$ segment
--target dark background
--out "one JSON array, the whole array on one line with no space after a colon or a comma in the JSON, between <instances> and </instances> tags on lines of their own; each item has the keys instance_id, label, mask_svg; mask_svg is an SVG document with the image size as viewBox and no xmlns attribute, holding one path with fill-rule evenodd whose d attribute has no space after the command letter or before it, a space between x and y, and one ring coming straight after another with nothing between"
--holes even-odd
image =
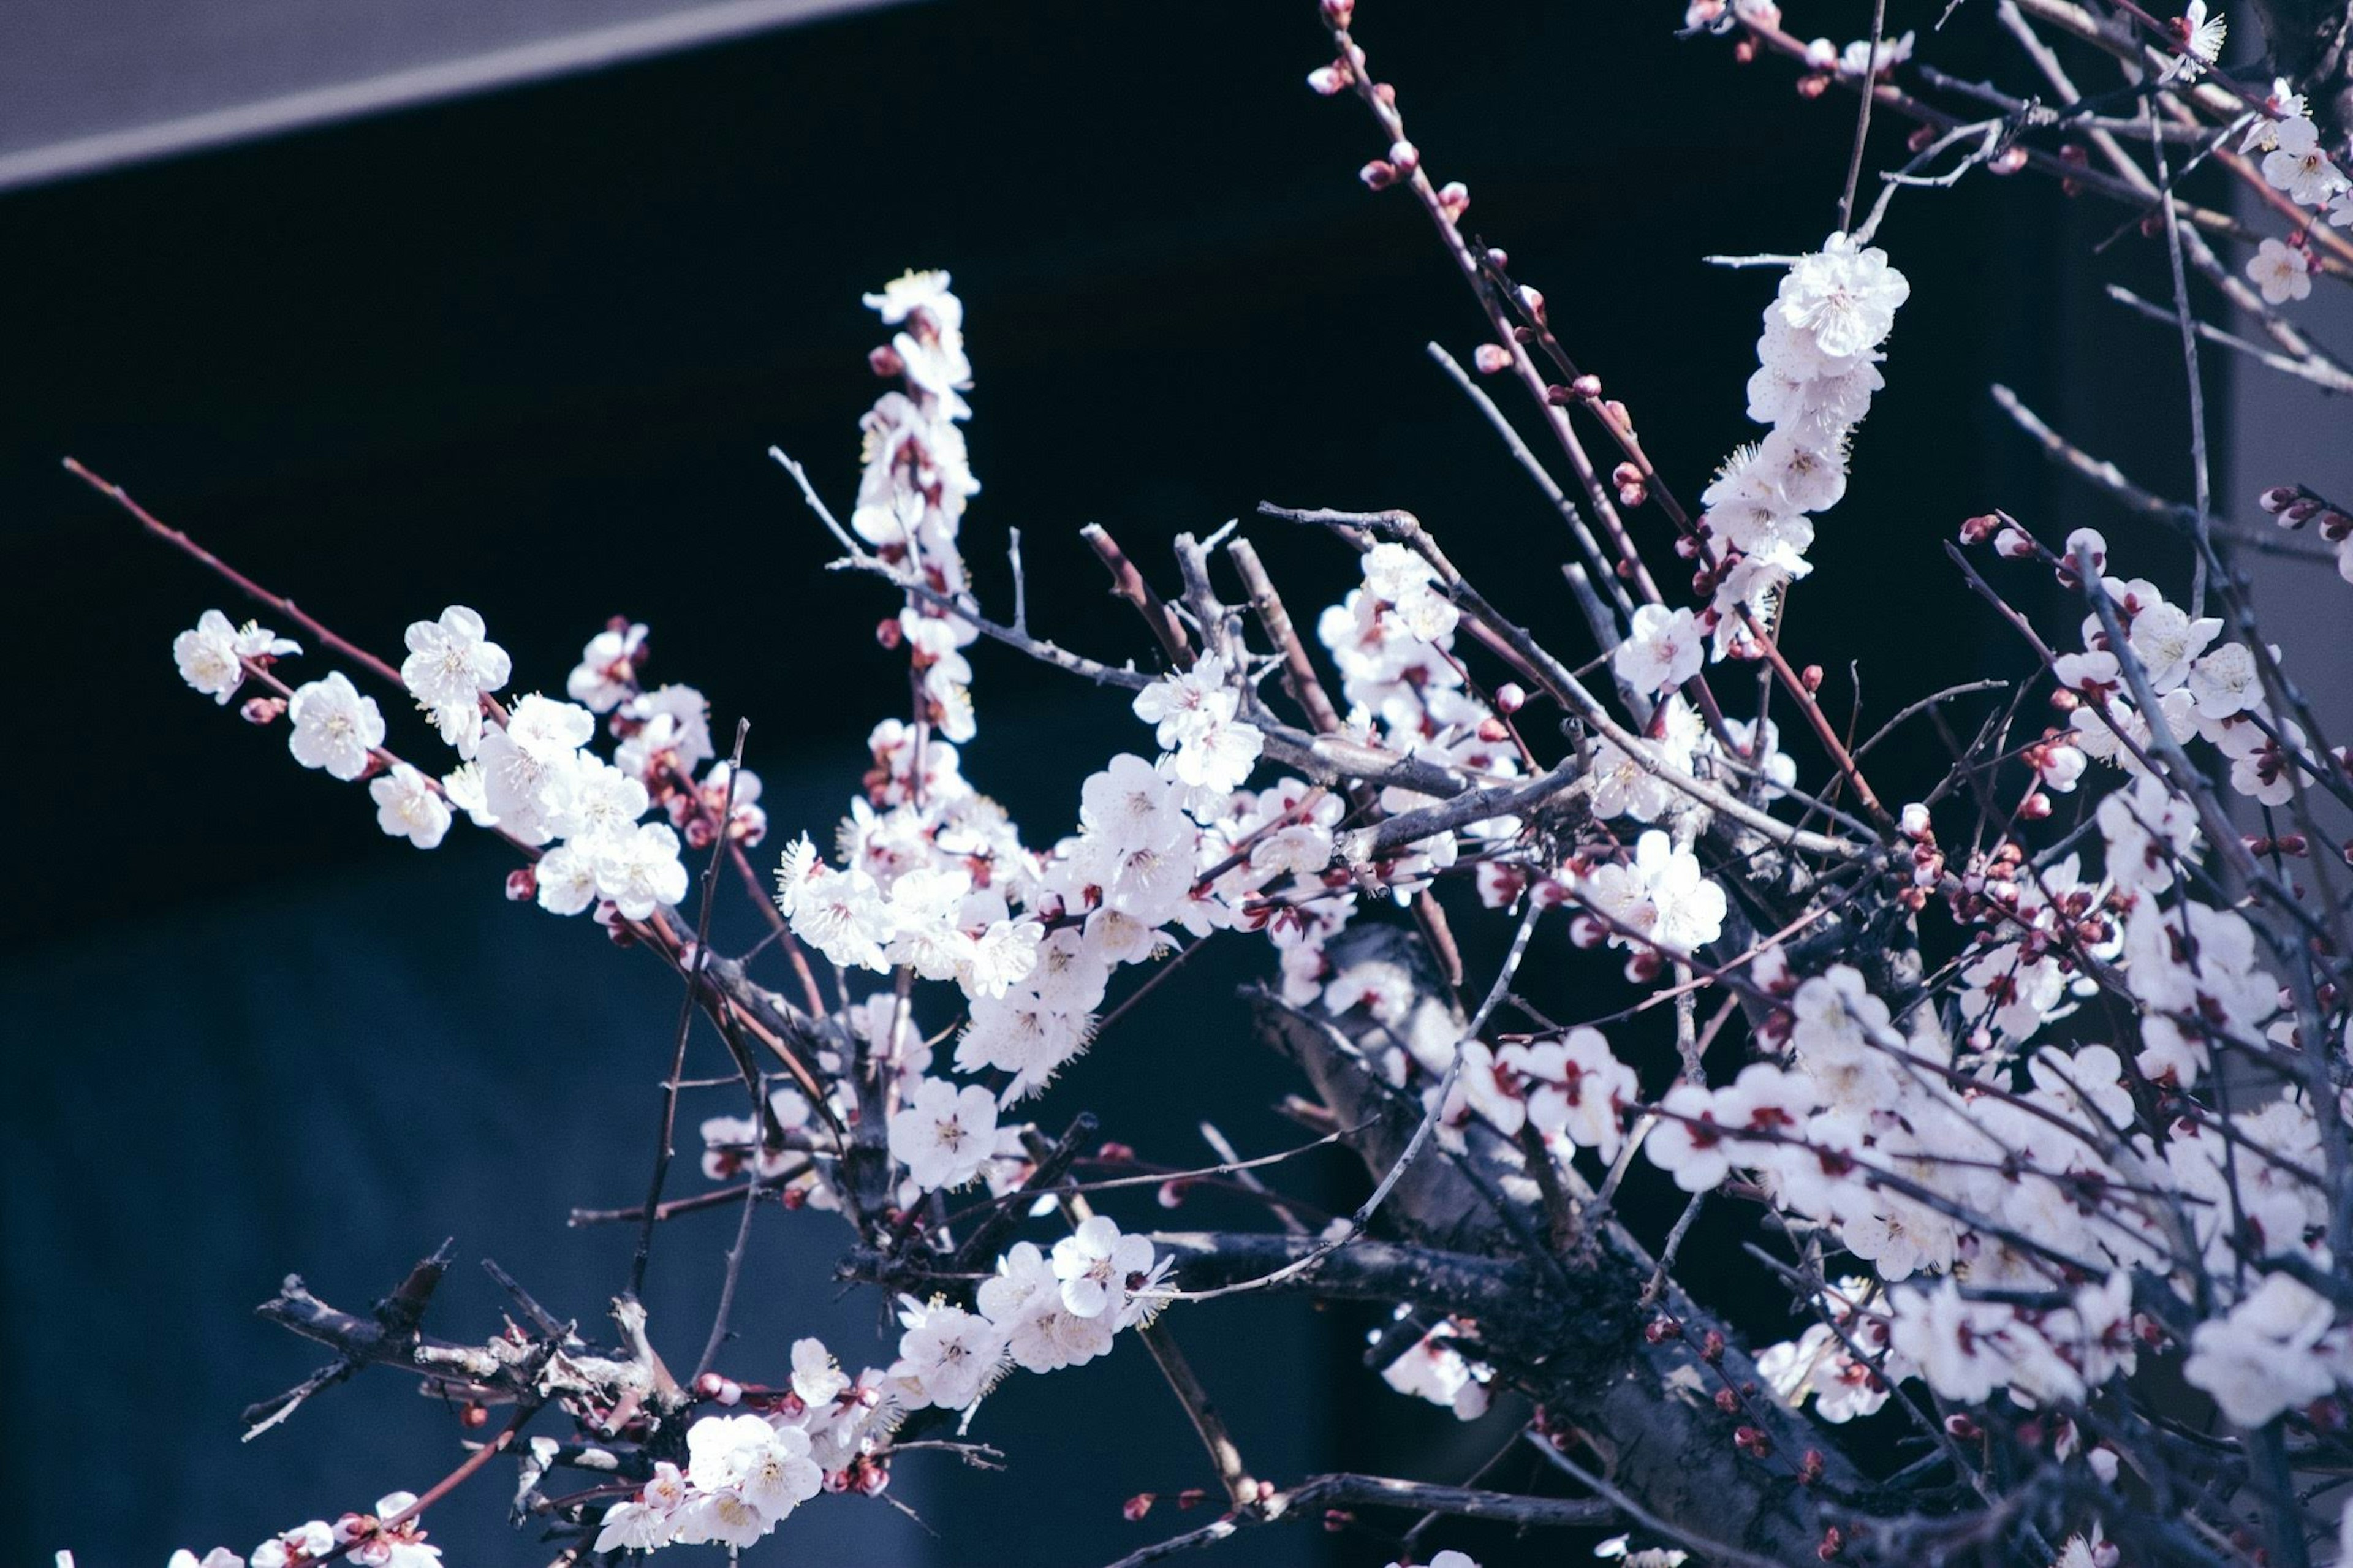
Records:
<instances>
[{"instance_id":1,"label":"dark background","mask_svg":"<svg viewBox=\"0 0 2353 1568\"><path fill-rule=\"evenodd\" d=\"M470 1262L495 1255L562 1313L594 1319L626 1271L627 1236L564 1230L569 1205L635 1201L675 1001L654 964L499 897L500 858L461 833L429 858L377 834L369 805L179 685L167 645L206 606L248 609L60 472L69 452L363 645L396 653L405 623L468 603L516 658L515 690L559 687L583 640L615 611L652 623L659 677L702 686L722 731L746 714L777 837L827 836L864 765L862 736L904 693L873 586L825 574L828 544L764 449L781 442L839 503L851 493L875 323L857 298L910 265L953 268L977 371L967 552L997 598L1005 529L1023 530L1033 625L1073 647L1149 658L1072 532L1097 521L1164 576L1166 540L1248 512L1257 500L1415 510L1504 607L1577 647L1558 522L1420 350L1435 335L1467 361L1479 318L1406 197L1364 192L1353 171L1381 147L1360 108L1303 89L1329 51L1309 5L1200 0L1180 8L977 0L888 10L656 62L0 197L0 551L21 689L6 772L13 835L0 1024L6 1033L4 1320L20 1479L0 1540L9 1562L73 1545L85 1568L153 1563L425 1486L455 1460L455 1423L381 1373L332 1392L247 1448L235 1413L311 1369L316 1354L247 1314L292 1268L336 1303L361 1308L446 1234L461 1258L434 1325L479 1334L500 1303ZM1582 363L1631 405L1652 456L1687 498L1736 441L1767 275L1707 268L1703 254L1808 249L1833 226L1852 100L1797 100L1788 69L1672 37L1681 6L1372 0L1359 27L1435 177L1469 183L1472 229L1508 247ZM1829 517L1786 646L1829 670L1832 711L1854 702L1847 663L1869 657L1865 729L1936 684L2018 665L1949 583L1937 542L1993 504L2059 523L2115 521L2076 491L2062 497L1983 394L1997 378L2161 489L2185 466L2170 339L2094 304L2086 251L2118 222L2031 180L1899 199L1883 238L1914 284L1847 500ZM1004 1478L902 1464L899 1484L945 1544L872 1505L826 1499L759 1555L987 1565L1098 1563L1201 1516L1122 1522L1119 1499L1209 1481L1176 1405L1129 1344L1106 1364L1007 1384L976 1426L1018 1466ZM1351 1467L1456 1480L1503 1443L1351 1373L1365 1320L1252 1297L1172 1318L1263 1476ZM1287 1086L1244 1036L1230 989L1261 962L1242 952L1193 967L1054 1089L1042 1118L1091 1108L1148 1158L1197 1162L1202 1114L1258 1152L1297 1139L1264 1109ZM1114 702L982 648L982 731L965 770L1045 843L1068 826L1082 774L1146 736ZM861 1355L878 1303L834 1297L829 1221L763 1215L730 1365L763 1376L803 1331ZM708 1215L659 1238L653 1322L675 1361L699 1347L728 1221ZM453 1568L543 1560L501 1521L503 1481L485 1480L434 1512ZM1335 546L1269 525L1251 529L1303 621L1352 578ZM1615 966L1543 944L1529 974L1571 1016L1605 1010ZM1293 1530L1220 1547L1224 1562L1387 1562L1379 1544ZM2063 401L2052 366L2088 354L2145 399ZM1989 8L1964 7L1937 58L1958 75L1986 69ZM1932 742L1874 772L1891 799L1944 771ZM1300 1173L1303 1190L1345 1207L1352 1178L1334 1165ZM2096 264L2154 293L2147 247ZM1868 7L1820 7L1820 29L1854 37ZM1498 938L1464 903L1457 918L1476 954ZM424 732L388 699L396 748ZM1897 1L1892 30L1943 9ZM1743 1275L1763 1324L1780 1303Z\"/></svg>"}]
</instances>

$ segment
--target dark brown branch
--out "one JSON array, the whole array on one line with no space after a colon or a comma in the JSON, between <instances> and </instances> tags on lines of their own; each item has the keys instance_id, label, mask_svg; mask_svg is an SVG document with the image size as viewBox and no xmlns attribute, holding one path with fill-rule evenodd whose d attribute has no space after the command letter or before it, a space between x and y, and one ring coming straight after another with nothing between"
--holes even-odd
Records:
<instances>
[{"instance_id":1,"label":"dark brown branch","mask_svg":"<svg viewBox=\"0 0 2353 1568\"><path fill-rule=\"evenodd\" d=\"M1190 669L1195 657L1183 626L1112 537L1098 524L1089 524L1081 530L1081 535L1105 566L1112 579L1111 595L1131 604L1145 621L1174 667L1180 670Z\"/></svg>"}]
</instances>

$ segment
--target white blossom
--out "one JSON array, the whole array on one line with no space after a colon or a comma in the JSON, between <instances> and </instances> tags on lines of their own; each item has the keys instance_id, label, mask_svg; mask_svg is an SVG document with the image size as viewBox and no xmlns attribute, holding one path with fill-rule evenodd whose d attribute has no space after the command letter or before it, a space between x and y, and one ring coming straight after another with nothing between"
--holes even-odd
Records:
<instances>
[{"instance_id":1,"label":"white blossom","mask_svg":"<svg viewBox=\"0 0 2353 1568\"><path fill-rule=\"evenodd\" d=\"M372 752L385 739L385 725L375 700L359 694L345 676L338 670L295 689L288 707L290 749L296 761L305 767L322 769L335 778L348 782L358 779L368 770Z\"/></svg>"},{"instance_id":2,"label":"white blossom","mask_svg":"<svg viewBox=\"0 0 2353 1568\"><path fill-rule=\"evenodd\" d=\"M429 850L439 846L452 820L450 809L430 780L404 762L370 782L370 794L376 805L379 826L387 836L407 837L417 848Z\"/></svg>"},{"instance_id":3,"label":"white blossom","mask_svg":"<svg viewBox=\"0 0 2353 1568\"><path fill-rule=\"evenodd\" d=\"M905 1165L916 1185L925 1191L962 1186L976 1176L993 1152L997 1124L997 1100L986 1089L970 1085L960 1088L944 1079L925 1079L918 1085L904 1107L889 1118L888 1141L892 1157Z\"/></svg>"}]
</instances>

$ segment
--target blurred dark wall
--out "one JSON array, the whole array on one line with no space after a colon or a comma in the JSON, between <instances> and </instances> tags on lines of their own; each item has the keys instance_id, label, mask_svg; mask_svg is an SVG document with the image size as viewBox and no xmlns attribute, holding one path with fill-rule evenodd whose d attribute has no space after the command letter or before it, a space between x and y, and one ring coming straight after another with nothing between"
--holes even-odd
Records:
<instances>
[{"instance_id":1,"label":"blurred dark wall","mask_svg":"<svg viewBox=\"0 0 2353 1568\"><path fill-rule=\"evenodd\" d=\"M1071 531L1101 521L1156 573L1170 536L1247 513L1257 500L1413 509L1505 608L1575 644L1559 523L1421 353L1433 336L1467 359L1479 318L1405 198L1365 193L1353 171L1380 149L1360 110L1301 85L1329 51L1305 0L1150 8L979 0L893 10L644 65L0 199L11 309L0 323L0 566L37 698L5 771L18 833L0 1000L7 1037L5 1334L30 1371L17 1402L33 1484L7 1520L11 1562L73 1543L87 1568L151 1563L430 1480L453 1453L447 1418L383 1378L336 1390L248 1449L235 1445L235 1410L310 1370L309 1352L246 1315L292 1268L336 1301L364 1302L446 1234L514 1268L561 1311L593 1317L623 1274L624 1239L561 1230L567 1206L632 1199L674 1003L654 966L498 898L499 861L481 845L424 858L377 835L367 803L178 685L167 644L205 606L247 609L58 471L70 452L366 646L393 650L407 620L470 603L516 657L518 689L559 685L584 638L616 610L655 626L659 677L703 686L723 728L745 714L780 835L827 834L863 765L861 736L904 692L870 629L890 606L870 586L822 573L827 542L763 451L779 441L839 500L852 487L874 324L856 297L909 265L954 268L977 368L969 547L985 595L1002 600L1004 530L1022 529L1034 626L1112 658L1150 656ZM1468 181L1474 229L1508 248L1582 361L1632 406L1652 455L1687 497L1736 442L1767 275L1707 268L1703 254L1806 249L1832 226L1852 104L1796 100L1787 71L1670 36L1679 7L1380 0L1359 26L1437 177ZM2113 224L2040 186L1980 179L1898 203L1883 238L1915 283L1847 500L1829 519L1788 637L1846 709L1848 661L1869 657L1865 727L1936 684L2016 664L1947 580L1937 541L1991 504L2109 524L1995 423L1987 380L2042 397L2062 352L2168 388L2166 340L2110 320L2076 261ZM894 1524L843 1562L1101 1563L1184 1520L1120 1522L1118 1498L1206 1481L1174 1405L1127 1348L1112 1364L1008 1387L981 1422L1020 1464L1013 1477L902 1473L945 1547ZM1363 1319L1244 1300L1173 1319L1266 1475L1344 1465L1459 1479L1500 1442L1352 1375ZM1203 1113L1255 1150L1296 1137L1263 1109L1286 1085L1244 1038L1229 992L1257 959L1189 972L1053 1089L1047 1121L1089 1107L1149 1158L1197 1160ZM1070 825L1078 780L1109 751L1147 740L1117 702L981 649L982 734L966 770L1045 842ZM835 1232L806 1215L759 1232L749 1358L821 1321L871 1326L871 1296L829 1307ZM657 1320L698 1343L725 1222L670 1235ZM1353 575L1327 541L1252 530L1303 620ZM436 1514L454 1565L532 1561L490 1488ZM2180 460L2168 402L2065 409L2121 459ZM1583 1015L1614 994L1610 968L1541 946L1528 984ZM1226 1561L1387 1561L1377 1546L1296 1532L1236 1543ZM1940 58L1957 74L1982 68L1984 14L1964 8ZM464 1273L438 1322L458 1333L495 1310L487 1283ZM1880 775L1894 799L1945 768L1927 742ZM1345 1205L1346 1180L1321 1166L1305 1189ZM1474 958L1495 939L1465 911Z\"/></svg>"}]
</instances>

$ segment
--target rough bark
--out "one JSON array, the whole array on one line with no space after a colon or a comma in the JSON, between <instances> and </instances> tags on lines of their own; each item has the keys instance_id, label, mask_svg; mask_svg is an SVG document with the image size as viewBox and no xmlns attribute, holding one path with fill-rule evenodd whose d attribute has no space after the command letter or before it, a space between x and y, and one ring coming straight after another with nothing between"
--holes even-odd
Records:
<instances>
[{"instance_id":1,"label":"rough bark","mask_svg":"<svg viewBox=\"0 0 2353 1568\"><path fill-rule=\"evenodd\" d=\"M2324 146L2340 147L2353 128L2353 6L2341 0L2253 0L2253 8L2262 20L2274 71L2305 89L2312 115L2322 132Z\"/></svg>"},{"instance_id":2,"label":"rough bark","mask_svg":"<svg viewBox=\"0 0 2353 1568\"><path fill-rule=\"evenodd\" d=\"M1590 1214L1591 1192L1574 1191L1593 1221L1567 1257L1547 1262L1529 1250L1544 1226L1535 1191L1515 1147L1474 1122L1460 1153L1426 1148L1377 1218L1396 1234L1446 1258L1449 1279L1426 1303L1460 1311L1475 1319L1478 1344L1538 1395L1552 1424L1572 1426L1603 1458L1610 1481L1648 1510L1702 1538L1740 1547L1777 1561L1812 1561L1825 1531L1820 1490L1852 1494L1861 1485L1851 1465L1805 1419L1761 1396L1735 1416L1719 1411L1714 1398L1725 1383L1681 1340L1650 1343L1640 1300L1656 1263L1622 1225ZM1450 1050L1464 1022L1420 942L1398 929L1363 925L1335 942L1332 959L1342 970L1364 961L1396 963L1415 977L1419 1000L1392 1031L1355 1012L1345 1018L1290 1007L1264 991L1251 995L1261 1036L1299 1065L1343 1125L1364 1128L1349 1141L1376 1178L1392 1166L1420 1118L1419 1099L1389 1089L1382 1064L1417 1036ZM1736 1336L1672 1289L1662 1305L1688 1326L1693 1339L1725 1334L1723 1373L1733 1381L1762 1383ZM1737 1451L1733 1433L1744 1424L1762 1428L1774 1452L1762 1462ZM1800 1487L1791 1472L1809 1447L1823 1453L1822 1489ZM1507 1262L1510 1271L1492 1280L1473 1266L1481 1259ZM1315 1281L1318 1289L1349 1294L1345 1275Z\"/></svg>"}]
</instances>

